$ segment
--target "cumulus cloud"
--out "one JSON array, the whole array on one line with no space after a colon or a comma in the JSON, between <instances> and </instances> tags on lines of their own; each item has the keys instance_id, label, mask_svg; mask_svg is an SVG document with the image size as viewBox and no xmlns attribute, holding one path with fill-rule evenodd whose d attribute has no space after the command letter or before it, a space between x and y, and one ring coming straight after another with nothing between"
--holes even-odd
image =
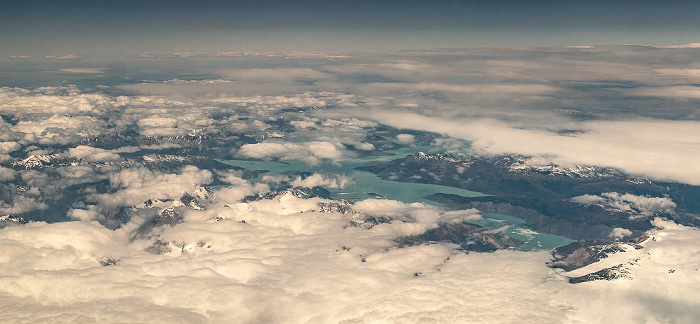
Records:
<instances>
[{"instance_id":1,"label":"cumulus cloud","mask_svg":"<svg viewBox=\"0 0 700 324\"><path fill-rule=\"evenodd\" d=\"M319 205L332 202L321 198L301 199L291 194L253 201L244 199L270 191L266 183L283 180L294 186L340 188L351 184L349 177L317 174L295 178L263 177L263 183L252 184L236 172L217 172L217 179L230 185L210 194L205 210L182 210L183 223L158 228L144 238L132 235L145 219L138 217L114 231L97 224L106 208L137 205L148 199L176 199L214 181L212 172L188 166L176 171L160 172L137 166L122 170L115 166L68 165L41 172L0 169L0 181L22 181L33 188L0 204L0 215L47 209L39 191L109 179L109 185L97 194L98 186L87 186L88 201L69 206L67 217L80 221L49 224L37 222L0 230L3 252L0 256L0 322L38 322L52 319L79 322L299 322L507 322L530 323L651 321L689 322L698 317L696 279L699 232L658 218L650 221L658 228L642 250L614 254L603 262L637 262L628 270L635 279L568 285L564 273L545 267L550 253L507 251L463 254L452 245L440 243L401 247L395 241L404 235L417 235L442 224L480 219L477 210L446 211L431 205L376 199L354 202L351 213L321 212ZM450 149L487 154L513 153L533 156L532 161L609 166L659 179L700 184L699 156L698 123L669 121L697 116L692 49L591 46L578 48L453 50L372 55L349 62L323 61L324 67L284 62L281 68L219 71L223 74L207 80L146 81L117 87L144 95L127 97L83 92L72 86L32 89L0 88L0 163L8 162L24 145L26 153L47 153L68 148L64 155L98 163L120 161L119 153L184 148L188 136L203 141L226 133L239 157L317 163L342 160L352 154L346 148L373 151L372 132L408 144L420 140L400 129L426 130L447 135L433 143ZM669 199L608 192L574 197L571 201L626 212L633 218L674 212L675 203ZM144 138L118 150L105 150L76 143L127 129ZM350 225L356 215L391 218L368 229ZM610 238L622 240L632 233L621 225L610 232ZM174 53L167 57L206 57L219 53ZM75 67L63 73L99 72ZM295 57L291 54L256 53L260 56ZM670 103L669 109L658 109L658 102ZM224 56L247 56L243 53L220 53ZM300 53L296 57L316 57Z\"/></svg>"},{"instance_id":2,"label":"cumulus cloud","mask_svg":"<svg viewBox=\"0 0 700 324\"><path fill-rule=\"evenodd\" d=\"M96 118L85 116L79 116L75 117L54 115L45 119L34 121L21 121L13 128L16 132L24 134L23 140L30 142L36 142L42 144L68 144L82 138L89 136L95 136L101 134L105 127L104 122Z\"/></svg>"},{"instance_id":3,"label":"cumulus cloud","mask_svg":"<svg viewBox=\"0 0 700 324\"><path fill-rule=\"evenodd\" d=\"M96 110L104 109L112 105L120 105L119 101L124 99L115 99L103 94L90 94L82 93L75 87L70 86L66 87L48 87L31 90L16 88L10 88L6 87L0 88L0 108L6 113L19 117L30 115L44 115L87 113Z\"/></svg>"},{"instance_id":4,"label":"cumulus cloud","mask_svg":"<svg viewBox=\"0 0 700 324\"><path fill-rule=\"evenodd\" d=\"M14 180L16 176L16 172L12 169L3 167L0 167L0 182L5 182Z\"/></svg>"},{"instance_id":5,"label":"cumulus cloud","mask_svg":"<svg viewBox=\"0 0 700 324\"><path fill-rule=\"evenodd\" d=\"M323 160L331 160L336 161L344 157L346 153L342 144L336 144L327 142L315 141L303 143L279 142L267 142L252 144L245 144L238 150L238 154L243 157L258 159L267 159L276 158L282 160L293 160L302 161L311 165L317 165Z\"/></svg>"},{"instance_id":6,"label":"cumulus cloud","mask_svg":"<svg viewBox=\"0 0 700 324\"><path fill-rule=\"evenodd\" d=\"M0 141L11 142L16 142L24 146L29 143L48 144L68 144L89 136L97 136L102 134L106 131L104 119L101 118L105 112L112 108L122 107L128 99L121 97L114 98L107 95L92 93L88 94L82 93L73 85L63 87L50 87L36 88L31 90L16 88L0 88L0 108L4 116L14 119L12 125L1 121L0 136ZM8 149L4 146L2 150Z\"/></svg>"},{"instance_id":7,"label":"cumulus cloud","mask_svg":"<svg viewBox=\"0 0 700 324\"><path fill-rule=\"evenodd\" d=\"M327 220L322 227L307 235L297 235L285 227L278 228L262 223L242 224L234 220L207 224L188 222L166 229L161 238L176 240L206 240L206 245L188 244L166 256L150 255L141 249L145 241L129 243L123 232L107 230L91 222L74 222L55 224L34 224L21 230L5 229L0 235L6 249L7 262L0 283L3 304L14 309L12 314L4 313L4 318L45 318L59 315L118 322L138 322L167 319L177 313L176 322L303 322L316 321L327 322L388 320L402 322L413 322L428 317L448 322L497 319L523 321L523 317L542 322L556 322L563 313L562 309L547 302L552 284L535 283L530 279L550 276L548 268L537 264L546 259L546 254L506 252L496 254L498 261L511 266L492 267L482 254L455 254L448 246L432 245L386 250L382 249L388 242L381 238L364 237L366 242L351 239L342 223ZM119 258L117 265L100 266L105 257ZM106 318L105 310L115 308L120 311ZM511 305L506 309L492 306L494 302ZM40 276L38 272L22 272L27 268L44 270ZM302 213L280 218L300 218ZM77 269L85 275L72 275ZM367 253L363 263L359 255ZM274 245L275 255L268 254ZM125 302L136 298L138 303Z\"/></svg>"},{"instance_id":8,"label":"cumulus cloud","mask_svg":"<svg viewBox=\"0 0 700 324\"><path fill-rule=\"evenodd\" d=\"M37 210L42 210L47 208L46 204L31 197L23 196L15 196L9 204L0 200L0 214L20 214L29 212Z\"/></svg>"},{"instance_id":9,"label":"cumulus cloud","mask_svg":"<svg viewBox=\"0 0 700 324\"><path fill-rule=\"evenodd\" d=\"M582 195L571 198L572 202L585 205L597 205L609 209L629 213L631 219L638 218L648 218L660 213L673 213L676 205L669 197L651 197L635 195L627 193L621 194L614 192L606 192L599 196L595 195Z\"/></svg>"},{"instance_id":10,"label":"cumulus cloud","mask_svg":"<svg viewBox=\"0 0 700 324\"><path fill-rule=\"evenodd\" d=\"M21 148L21 144L14 142L0 142L0 154L4 154L13 152Z\"/></svg>"},{"instance_id":11,"label":"cumulus cloud","mask_svg":"<svg viewBox=\"0 0 700 324\"><path fill-rule=\"evenodd\" d=\"M311 188L321 186L333 189L344 188L350 185L355 184L351 177L346 176L342 175L324 175L316 173L304 178L298 177L289 183L291 186L298 187L302 187Z\"/></svg>"},{"instance_id":12,"label":"cumulus cloud","mask_svg":"<svg viewBox=\"0 0 700 324\"><path fill-rule=\"evenodd\" d=\"M320 198L306 199L285 195L273 199L250 202L218 202L206 210L187 213L184 222L163 229L156 239L169 244L170 250L161 256L144 251L154 239L132 239L130 233L137 224L129 224L113 232L90 220L97 216L92 211L73 209L71 216L85 221L50 224L32 223L18 229L0 229L0 240L5 248L3 274L0 278L0 301L5 305L23 306L3 315L5 319L63 314L88 318L105 314L97 305L114 303L130 311L137 306L119 301L137 298L143 313L122 312L106 321L150 321L166 309L181 315L184 321L209 322L257 322L261 321L308 322L372 321L376 320L415 321L427 316L447 321L475 319L474 309L481 309L494 318L515 318L531 312L531 306L540 310L532 321L554 322L563 310L548 303L549 294L539 280L553 275L544 264L546 253L498 252L498 259L509 266L491 268L483 255L458 253L451 245L436 244L397 248L394 240L397 236L420 233L442 219L463 220L475 215L476 211L444 213L435 207L420 204L401 206L407 217L368 230L348 225L350 214L318 212ZM519 311L499 309L492 314L486 311L496 301L516 305ZM399 202L374 201L373 213L391 210ZM245 185L245 180L230 178L236 187ZM513 295L512 287L518 287L522 294Z\"/></svg>"},{"instance_id":13,"label":"cumulus cloud","mask_svg":"<svg viewBox=\"0 0 700 324\"><path fill-rule=\"evenodd\" d=\"M90 183L94 183L99 182L107 178L106 175L96 173L94 169L90 166L84 165L75 165L71 166L60 167L56 169L57 173L62 177L53 184L55 185L70 186L80 184Z\"/></svg>"},{"instance_id":14,"label":"cumulus cloud","mask_svg":"<svg viewBox=\"0 0 700 324\"><path fill-rule=\"evenodd\" d=\"M67 155L71 157L78 158L88 162L110 162L122 160L119 154L106 150L98 148L87 146L81 145L76 147L68 149Z\"/></svg>"},{"instance_id":15,"label":"cumulus cloud","mask_svg":"<svg viewBox=\"0 0 700 324\"><path fill-rule=\"evenodd\" d=\"M396 137L399 142L407 144L413 143L415 139L415 136L410 134L398 134Z\"/></svg>"},{"instance_id":16,"label":"cumulus cloud","mask_svg":"<svg viewBox=\"0 0 700 324\"><path fill-rule=\"evenodd\" d=\"M178 199L185 193L190 193L194 192L201 186L208 184L212 181L212 173L207 170L201 170L193 166L186 166L181 169L179 173L163 173L149 170L145 168L141 167L126 169L120 171L109 175L110 187L117 189L117 191L109 194L99 194L94 197L104 206L132 206L143 202L149 199Z\"/></svg>"},{"instance_id":17,"label":"cumulus cloud","mask_svg":"<svg viewBox=\"0 0 700 324\"><path fill-rule=\"evenodd\" d=\"M83 221L94 221L103 218L97 211L88 209L70 209L67 214L72 219Z\"/></svg>"},{"instance_id":18,"label":"cumulus cloud","mask_svg":"<svg viewBox=\"0 0 700 324\"><path fill-rule=\"evenodd\" d=\"M613 257L631 258L648 253L629 270L635 280L601 281L570 285L563 276L544 265L550 255L545 252L500 251L493 253L461 253L451 244L429 244L398 248L393 240L398 236L420 233L440 222L469 220L479 214L474 210L446 212L432 206L374 199L354 203L353 210L396 218L393 222L366 229L348 226L350 214L318 212L319 198L305 199L284 195L273 199L250 202L230 201L213 203L207 210L186 213L184 222L163 228L156 237L134 239L130 234L138 224L133 223L116 230L109 230L90 220L98 216L91 211L74 209L70 214L82 222L34 223L0 230L3 251L0 281L0 316L3 320L57 318L100 319L107 322L150 322L164 320L178 322L292 322L422 322L427 318L443 322L509 322L528 323L595 322L633 318L642 322L661 318L682 322L697 315L694 305L698 293L687 283L700 263L697 257L699 231L671 225L653 235L656 239L634 255L617 254ZM168 246L161 256L145 250L156 240ZM246 186L246 180L229 178L237 186Z\"/></svg>"},{"instance_id":19,"label":"cumulus cloud","mask_svg":"<svg viewBox=\"0 0 700 324\"><path fill-rule=\"evenodd\" d=\"M627 229L616 227L617 228L613 228L612 233L611 231L610 237L614 239L619 240L632 235L632 231L631 231Z\"/></svg>"}]
</instances>

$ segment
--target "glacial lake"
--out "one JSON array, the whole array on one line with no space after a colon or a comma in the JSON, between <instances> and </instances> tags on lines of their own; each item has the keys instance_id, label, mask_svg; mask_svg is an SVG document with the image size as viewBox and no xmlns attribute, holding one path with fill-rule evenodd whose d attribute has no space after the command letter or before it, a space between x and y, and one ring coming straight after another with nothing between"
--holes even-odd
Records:
<instances>
[{"instance_id":1,"label":"glacial lake","mask_svg":"<svg viewBox=\"0 0 700 324\"><path fill-rule=\"evenodd\" d=\"M420 152L431 152L435 150L428 146L416 146L412 147L403 147L395 150L385 151L386 155L351 158L339 161L337 164L327 163L311 166L299 161L276 162L249 160L217 160L221 163L250 170L267 170L251 182L260 182L263 175L280 175L284 176L302 172L326 174L327 175L337 174L351 177L355 183L339 189L326 188L334 199L343 199L354 202L370 198L381 197L406 203L418 202L443 207L440 203L427 199L426 196L438 193L458 195L465 197L477 197L488 196L487 194L453 187L431 184L399 182L381 179L373 173L354 169L367 164L397 159ZM482 213L483 219L469 222L473 224L493 229L507 227L502 231L505 235L526 242L516 250L528 251L547 250L566 245L575 241L564 237L543 233L536 232L524 226L524 221L514 216L490 213Z\"/></svg>"}]
</instances>

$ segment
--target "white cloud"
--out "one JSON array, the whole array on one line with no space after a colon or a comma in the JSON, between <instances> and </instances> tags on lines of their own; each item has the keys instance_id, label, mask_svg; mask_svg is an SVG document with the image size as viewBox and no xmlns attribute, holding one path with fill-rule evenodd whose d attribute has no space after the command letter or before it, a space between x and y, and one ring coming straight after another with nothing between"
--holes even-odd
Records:
<instances>
[{"instance_id":1,"label":"white cloud","mask_svg":"<svg viewBox=\"0 0 700 324\"><path fill-rule=\"evenodd\" d=\"M576 125L585 131L579 134L563 135L535 129L522 129L513 124L490 119L467 119L461 120L430 117L412 113L378 112L373 114L376 120L393 126L441 133L454 137L472 141L472 148L478 151L493 154L514 153L538 157L563 165L582 164L618 168L633 174L640 174L663 180L671 180L696 185L700 185L700 165L686 162L700 160L700 123L692 121L665 121L659 120L583 122Z\"/></svg>"},{"instance_id":2,"label":"white cloud","mask_svg":"<svg viewBox=\"0 0 700 324\"><path fill-rule=\"evenodd\" d=\"M201 170L193 166L185 166L177 174L163 173L149 170L145 168L134 168L122 170L116 173L110 174L110 186L119 190L110 194L99 194L94 197L104 206L131 206L139 204L149 199L178 199L185 193L191 193L212 181L212 175L210 171L206 170Z\"/></svg>"},{"instance_id":3,"label":"white cloud","mask_svg":"<svg viewBox=\"0 0 700 324\"><path fill-rule=\"evenodd\" d=\"M606 202L606 199L602 197L596 195L592 195L586 194L587 195L583 195L570 198L572 202L585 205L590 205L601 204Z\"/></svg>"},{"instance_id":4,"label":"white cloud","mask_svg":"<svg viewBox=\"0 0 700 324\"><path fill-rule=\"evenodd\" d=\"M97 211L88 209L70 209L67 214L71 219L72 219L89 222L87 221L94 221L103 218Z\"/></svg>"},{"instance_id":5,"label":"white cloud","mask_svg":"<svg viewBox=\"0 0 700 324\"><path fill-rule=\"evenodd\" d=\"M376 127L378 124L375 122L368 120L364 120L356 118L344 118L336 119L330 118L323 121L322 125L326 127L341 127L347 129L356 129Z\"/></svg>"},{"instance_id":6,"label":"white cloud","mask_svg":"<svg viewBox=\"0 0 700 324\"><path fill-rule=\"evenodd\" d=\"M67 60L78 60L82 58L83 58L83 56L74 54L68 54L64 55L48 55L44 57L48 59Z\"/></svg>"},{"instance_id":7,"label":"white cloud","mask_svg":"<svg viewBox=\"0 0 700 324\"><path fill-rule=\"evenodd\" d=\"M35 199L30 197L22 196L13 197L12 202L6 203L0 200L0 214L20 214L37 210L42 210L48 208L46 204Z\"/></svg>"},{"instance_id":8,"label":"white cloud","mask_svg":"<svg viewBox=\"0 0 700 324\"><path fill-rule=\"evenodd\" d=\"M627 193L621 194L614 192L606 192L599 196L595 195L584 195L571 198L571 201L577 203L585 205L598 205L604 208L617 211L625 212L630 214L630 219L639 218L648 218L652 217L658 213L673 213L676 205L669 197L651 197L635 195Z\"/></svg>"},{"instance_id":9,"label":"white cloud","mask_svg":"<svg viewBox=\"0 0 700 324\"><path fill-rule=\"evenodd\" d=\"M547 255L510 252L485 255L475 254L455 254L448 246L432 245L382 251L371 245L387 241L375 238L364 244L362 240L348 240L350 230L325 220L324 231L290 237L293 233L259 223L243 224L231 220L208 224L184 223L166 230L161 237L176 240L206 240L206 246L185 244L186 256L178 252L163 256L151 255L140 250L145 242L129 242L123 232L107 230L92 222L37 224L16 230L6 229L0 233L8 262L0 279L1 303L14 312L2 315L9 319L21 318L36 319L62 315L88 319L99 318L105 322L139 322L168 321L176 314L175 322L281 322L300 323L312 321L328 322L388 320L394 322L415 322L427 317L446 322L505 320L524 321L555 322L564 311L548 302L551 283L545 285L531 279L548 275L549 270L542 265ZM98 262L106 257L120 258L118 265L102 267ZM305 213L285 218L314 217ZM493 266L489 259L509 266ZM23 272L24 269L42 269L42 272ZM358 254L369 253L362 263ZM349 252L340 248L344 244L351 246ZM509 307L493 307L494 302Z\"/></svg>"},{"instance_id":10,"label":"white cloud","mask_svg":"<svg viewBox=\"0 0 700 324\"><path fill-rule=\"evenodd\" d=\"M375 147L373 144L369 143L356 143L358 144L354 144L354 147L359 150L366 151L371 151L375 149Z\"/></svg>"},{"instance_id":11,"label":"white cloud","mask_svg":"<svg viewBox=\"0 0 700 324\"><path fill-rule=\"evenodd\" d=\"M61 177L61 178L56 181L55 185L60 184L64 186L70 186L80 184L89 183L93 183L100 182L108 177L105 175L97 174L93 168L89 166L83 165L76 165L72 166L59 167L56 170Z\"/></svg>"},{"instance_id":12,"label":"white cloud","mask_svg":"<svg viewBox=\"0 0 700 324\"><path fill-rule=\"evenodd\" d=\"M681 99L700 99L700 87L690 86L669 86L665 87L648 87L636 88L627 92L633 95L652 97L659 97Z\"/></svg>"},{"instance_id":13,"label":"white cloud","mask_svg":"<svg viewBox=\"0 0 700 324\"><path fill-rule=\"evenodd\" d=\"M55 115L50 117L36 121L20 121L14 127L14 131L24 134L23 140L30 142L34 142L42 144L68 144L82 138L89 136L96 136L102 133L105 128L105 123L95 118L86 116L77 116L75 117Z\"/></svg>"},{"instance_id":14,"label":"white cloud","mask_svg":"<svg viewBox=\"0 0 700 324\"><path fill-rule=\"evenodd\" d=\"M662 48L677 49L692 48L690 49L700 48L700 43L688 43L687 44L675 45L657 46L653 46L653 47Z\"/></svg>"},{"instance_id":15,"label":"white cloud","mask_svg":"<svg viewBox=\"0 0 700 324\"><path fill-rule=\"evenodd\" d=\"M694 287L698 284L697 270L700 266L699 252L700 232L695 229L684 227L667 221L655 220L654 223L662 224L672 223L666 228L652 235L654 239L646 241L643 249L614 254L603 260L605 265L594 264L588 267L576 270L578 274L590 272L605 266L624 265L632 279L621 279L610 281L602 280L573 285L556 293L557 299L572 304L576 310L566 316L566 322L575 323L623 322L650 323L666 322L675 323L692 323L700 314L698 310L700 295Z\"/></svg>"},{"instance_id":16,"label":"white cloud","mask_svg":"<svg viewBox=\"0 0 700 324\"><path fill-rule=\"evenodd\" d=\"M617 240L624 239L622 238L630 236L633 234L630 230L622 228L616 227L617 228L613 228L612 233L611 231L610 237Z\"/></svg>"},{"instance_id":17,"label":"white cloud","mask_svg":"<svg viewBox=\"0 0 700 324\"><path fill-rule=\"evenodd\" d=\"M415 136L410 134L398 134L396 137L399 142L407 144L413 143L415 139Z\"/></svg>"},{"instance_id":18,"label":"white cloud","mask_svg":"<svg viewBox=\"0 0 700 324\"><path fill-rule=\"evenodd\" d=\"M315 120L295 120L290 122L290 124L296 128L301 129L307 129L314 128L317 126Z\"/></svg>"},{"instance_id":19,"label":"white cloud","mask_svg":"<svg viewBox=\"0 0 700 324\"><path fill-rule=\"evenodd\" d=\"M21 144L14 142L0 142L0 154L4 154L13 152L21 148Z\"/></svg>"},{"instance_id":20,"label":"white cloud","mask_svg":"<svg viewBox=\"0 0 700 324\"><path fill-rule=\"evenodd\" d=\"M307 68L276 68L274 69L235 69L218 71L221 75L232 79L253 81L277 82L282 81L293 81L297 79L322 79L331 78L330 74L313 69Z\"/></svg>"},{"instance_id":21,"label":"white cloud","mask_svg":"<svg viewBox=\"0 0 700 324\"><path fill-rule=\"evenodd\" d=\"M664 69L658 69L654 71L658 73L664 75L681 76L700 77L700 69L687 68L683 69L671 68L666 68Z\"/></svg>"},{"instance_id":22,"label":"white cloud","mask_svg":"<svg viewBox=\"0 0 700 324\"><path fill-rule=\"evenodd\" d=\"M175 199L212 181L212 173L188 166L175 173L161 173L138 167L111 174L109 193L91 197L99 205L77 204L67 215L82 222L36 223L0 230L0 322L24 321L123 322L357 323L372 322L515 322L519 323L602 322L689 322L698 317L698 232L657 218L651 222L660 229L635 257L651 253L630 270L635 279L569 285L561 274L544 266L550 254L501 251L491 254L461 253L448 244L432 244L398 248L396 237L420 234L443 223L479 219L477 210L445 211L433 206L375 199L358 202L351 207L362 215L393 217L393 221L365 229L348 225L355 214L319 213L320 198L304 200L290 195L244 203L242 198L269 191L265 184L254 185L234 173L218 175L231 186L212 193L205 210L183 211L184 222L152 232L153 237L132 239L141 217L113 232L97 224L102 207L135 205L152 198ZM698 98L688 81L697 74L692 65L670 63L660 68L657 57L644 51L595 46L576 50L576 59L564 56L570 49L463 50L428 53L398 53L388 61L377 55L366 62L336 66L227 71L230 80L173 80L119 87L148 94L126 98L82 93L74 87L41 88L36 90L0 88L0 110L18 124L0 121L0 163L13 160L8 154L33 143L77 145L74 141L135 125L142 136L183 136L194 130L206 135L229 131L263 137L277 132L277 116L295 127L281 139L245 145L238 152L242 157L302 161L311 164L347 158L346 145L370 151L374 146L365 142L369 128L381 126L364 118L360 106L386 110L370 117L394 127L433 131L473 142L470 148L485 154L516 153L558 163L603 165L658 178L700 185L699 148L699 123L624 119L634 114L682 118L682 107L661 111L654 106L633 107L619 115L624 102L614 95L656 96L669 100ZM605 193L573 197L574 201L617 209L642 218L673 210L675 204L668 198ZM61 180L37 171L21 171L21 179L36 188L99 180L106 177L88 165L55 168ZM160 143L109 151L79 145L65 154L97 162L118 161L120 152L179 147L178 143ZM297 186L348 186L347 178L314 174L304 179L280 179ZM580 107L592 117L617 121L577 122L542 110L561 107ZM381 76L395 83L349 84L324 71ZM46 207L39 199L20 197L0 206L0 212L19 212ZM144 251L156 238L168 243L172 251L157 256ZM631 232L619 226L610 233L611 238L624 239ZM441 138L435 142L463 150L464 143ZM217 53L172 53L176 57L213 56ZM559 136L545 128L581 130ZM15 171L0 169L0 178L17 178ZM262 56L293 57L285 54L248 53ZM396 139L408 143L416 139L402 134ZM244 53L219 53L223 56L248 56ZM630 82L643 85L633 89L623 87ZM34 146L26 151L48 150ZM667 61L683 61L679 55Z\"/></svg>"},{"instance_id":23,"label":"white cloud","mask_svg":"<svg viewBox=\"0 0 700 324\"><path fill-rule=\"evenodd\" d=\"M303 179L300 177L298 177L294 180L290 182L290 185L297 187L304 187L311 188L319 186L335 189L344 188L350 185L355 184L351 177L346 176L342 175L324 175L315 173Z\"/></svg>"},{"instance_id":24,"label":"white cloud","mask_svg":"<svg viewBox=\"0 0 700 324\"><path fill-rule=\"evenodd\" d=\"M266 142L268 143L245 144L239 149L238 154L247 157L259 159L267 158L272 157L281 157L299 148L298 144L288 143L280 143Z\"/></svg>"},{"instance_id":25,"label":"white cloud","mask_svg":"<svg viewBox=\"0 0 700 324\"><path fill-rule=\"evenodd\" d=\"M40 88L33 90L6 87L0 88L0 108L5 112L18 117L30 115L38 115L49 116L57 114L70 114L85 113L103 109L112 105L119 105L119 101L104 94L88 94L82 93L75 87L70 86L68 87L52 87Z\"/></svg>"},{"instance_id":26,"label":"white cloud","mask_svg":"<svg viewBox=\"0 0 700 324\"><path fill-rule=\"evenodd\" d=\"M692 284L695 270L700 264L698 231L678 226L667 226L633 256L620 253L614 257L632 258L645 254L630 271L634 280L601 281L572 285L544 264L550 257L548 252L499 251L494 253L461 253L448 244L434 244L397 248L393 239L401 235L418 234L442 221L461 221L477 216L476 211L445 212L435 207L384 200L371 200L355 203L354 209L402 219L376 226L369 230L348 226L349 215L317 212L319 199L306 200L286 195L273 199L245 203L229 201L212 204L207 210L185 213L185 222L163 228L155 238L133 240L131 233L139 223L131 223L117 230L109 230L90 220L98 216L91 212L74 209L71 215L86 221L49 224L35 223L0 230L0 241L3 245L0 282L0 316L4 321L76 318L109 322L278 322L300 323L315 322L366 322L381 321L418 323L428 319L443 322L588 323L635 319L638 323L666 319L673 322L683 322L697 315L695 305L698 295ZM160 256L143 251L156 239L170 243L171 251ZM235 186L247 186L240 178Z\"/></svg>"},{"instance_id":27,"label":"white cloud","mask_svg":"<svg viewBox=\"0 0 700 324\"><path fill-rule=\"evenodd\" d=\"M428 83L378 83L371 86L373 86L391 89L424 90L422 91L442 91L468 93L487 94L512 95L531 95L529 96L549 94L558 90L556 87L536 84L474 84L470 85L460 84Z\"/></svg>"},{"instance_id":28,"label":"white cloud","mask_svg":"<svg viewBox=\"0 0 700 324\"><path fill-rule=\"evenodd\" d=\"M101 74L105 72L105 70L109 70L106 68L67 68L63 69L60 69L59 71L68 73L87 74Z\"/></svg>"},{"instance_id":29,"label":"white cloud","mask_svg":"<svg viewBox=\"0 0 700 324\"><path fill-rule=\"evenodd\" d=\"M245 144L238 150L238 154L243 157L258 159L266 159L277 158L281 160L293 160L302 161L311 165L317 165L323 160L329 160L338 161L346 155L345 148L341 144L319 141L315 141L303 143L281 142L271 142L267 142L252 144Z\"/></svg>"},{"instance_id":30,"label":"white cloud","mask_svg":"<svg viewBox=\"0 0 700 324\"><path fill-rule=\"evenodd\" d=\"M98 148L87 146L82 145L69 149L67 155L71 157L78 158L88 162L112 162L121 160L119 154L106 150Z\"/></svg>"},{"instance_id":31,"label":"white cloud","mask_svg":"<svg viewBox=\"0 0 700 324\"><path fill-rule=\"evenodd\" d=\"M14 180L16 176L16 172L10 168L0 167L0 182L5 182Z\"/></svg>"}]
</instances>

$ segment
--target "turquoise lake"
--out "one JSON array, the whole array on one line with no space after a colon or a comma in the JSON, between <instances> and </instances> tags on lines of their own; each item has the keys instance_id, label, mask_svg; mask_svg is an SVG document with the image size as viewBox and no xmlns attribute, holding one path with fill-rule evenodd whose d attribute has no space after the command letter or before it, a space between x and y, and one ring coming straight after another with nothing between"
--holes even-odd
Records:
<instances>
[{"instance_id":1,"label":"turquoise lake","mask_svg":"<svg viewBox=\"0 0 700 324\"><path fill-rule=\"evenodd\" d=\"M326 188L334 199L344 199L350 201L357 201L380 196L388 199L411 203L417 202L439 206L443 205L424 197L437 193L451 194L466 197L475 197L488 196L487 194L453 187L432 184L412 183L384 180L372 173L355 169L368 163L393 160L420 152L433 152L434 148L427 146L412 146L384 152L388 155L351 158L340 161L336 164L326 163L314 166L310 166L302 162L295 161L283 162L273 162L249 160L217 160L222 163L250 170L262 170L271 175L289 175L301 172L310 172L324 174L342 174L353 178L355 184L349 185L341 189ZM536 232L524 226L524 221L516 217L508 215L488 213L482 213L483 219L469 222L473 224L493 229L507 227L502 231L506 235L526 243L516 250L530 251L546 250L569 244L575 240L559 236ZM263 174L261 174L252 182L257 182L261 180Z\"/></svg>"}]
</instances>

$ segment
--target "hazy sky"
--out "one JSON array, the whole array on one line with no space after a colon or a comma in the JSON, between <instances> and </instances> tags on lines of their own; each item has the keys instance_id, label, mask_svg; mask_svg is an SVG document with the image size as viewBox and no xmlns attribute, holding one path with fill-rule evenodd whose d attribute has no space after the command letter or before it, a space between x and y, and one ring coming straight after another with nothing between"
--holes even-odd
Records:
<instances>
[{"instance_id":1,"label":"hazy sky","mask_svg":"<svg viewBox=\"0 0 700 324\"><path fill-rule=\"evenodd\" d=\"M5 1L0 4L0 55L48 55L73 53L98 55L174 51L263 50L382 50L493 46L504 47L625 43L672 44L695 42L700 25L700 3L689 1L414 1L278 1L267 0L253 1L40 1Z\"/></svg>"}]
</instances>

